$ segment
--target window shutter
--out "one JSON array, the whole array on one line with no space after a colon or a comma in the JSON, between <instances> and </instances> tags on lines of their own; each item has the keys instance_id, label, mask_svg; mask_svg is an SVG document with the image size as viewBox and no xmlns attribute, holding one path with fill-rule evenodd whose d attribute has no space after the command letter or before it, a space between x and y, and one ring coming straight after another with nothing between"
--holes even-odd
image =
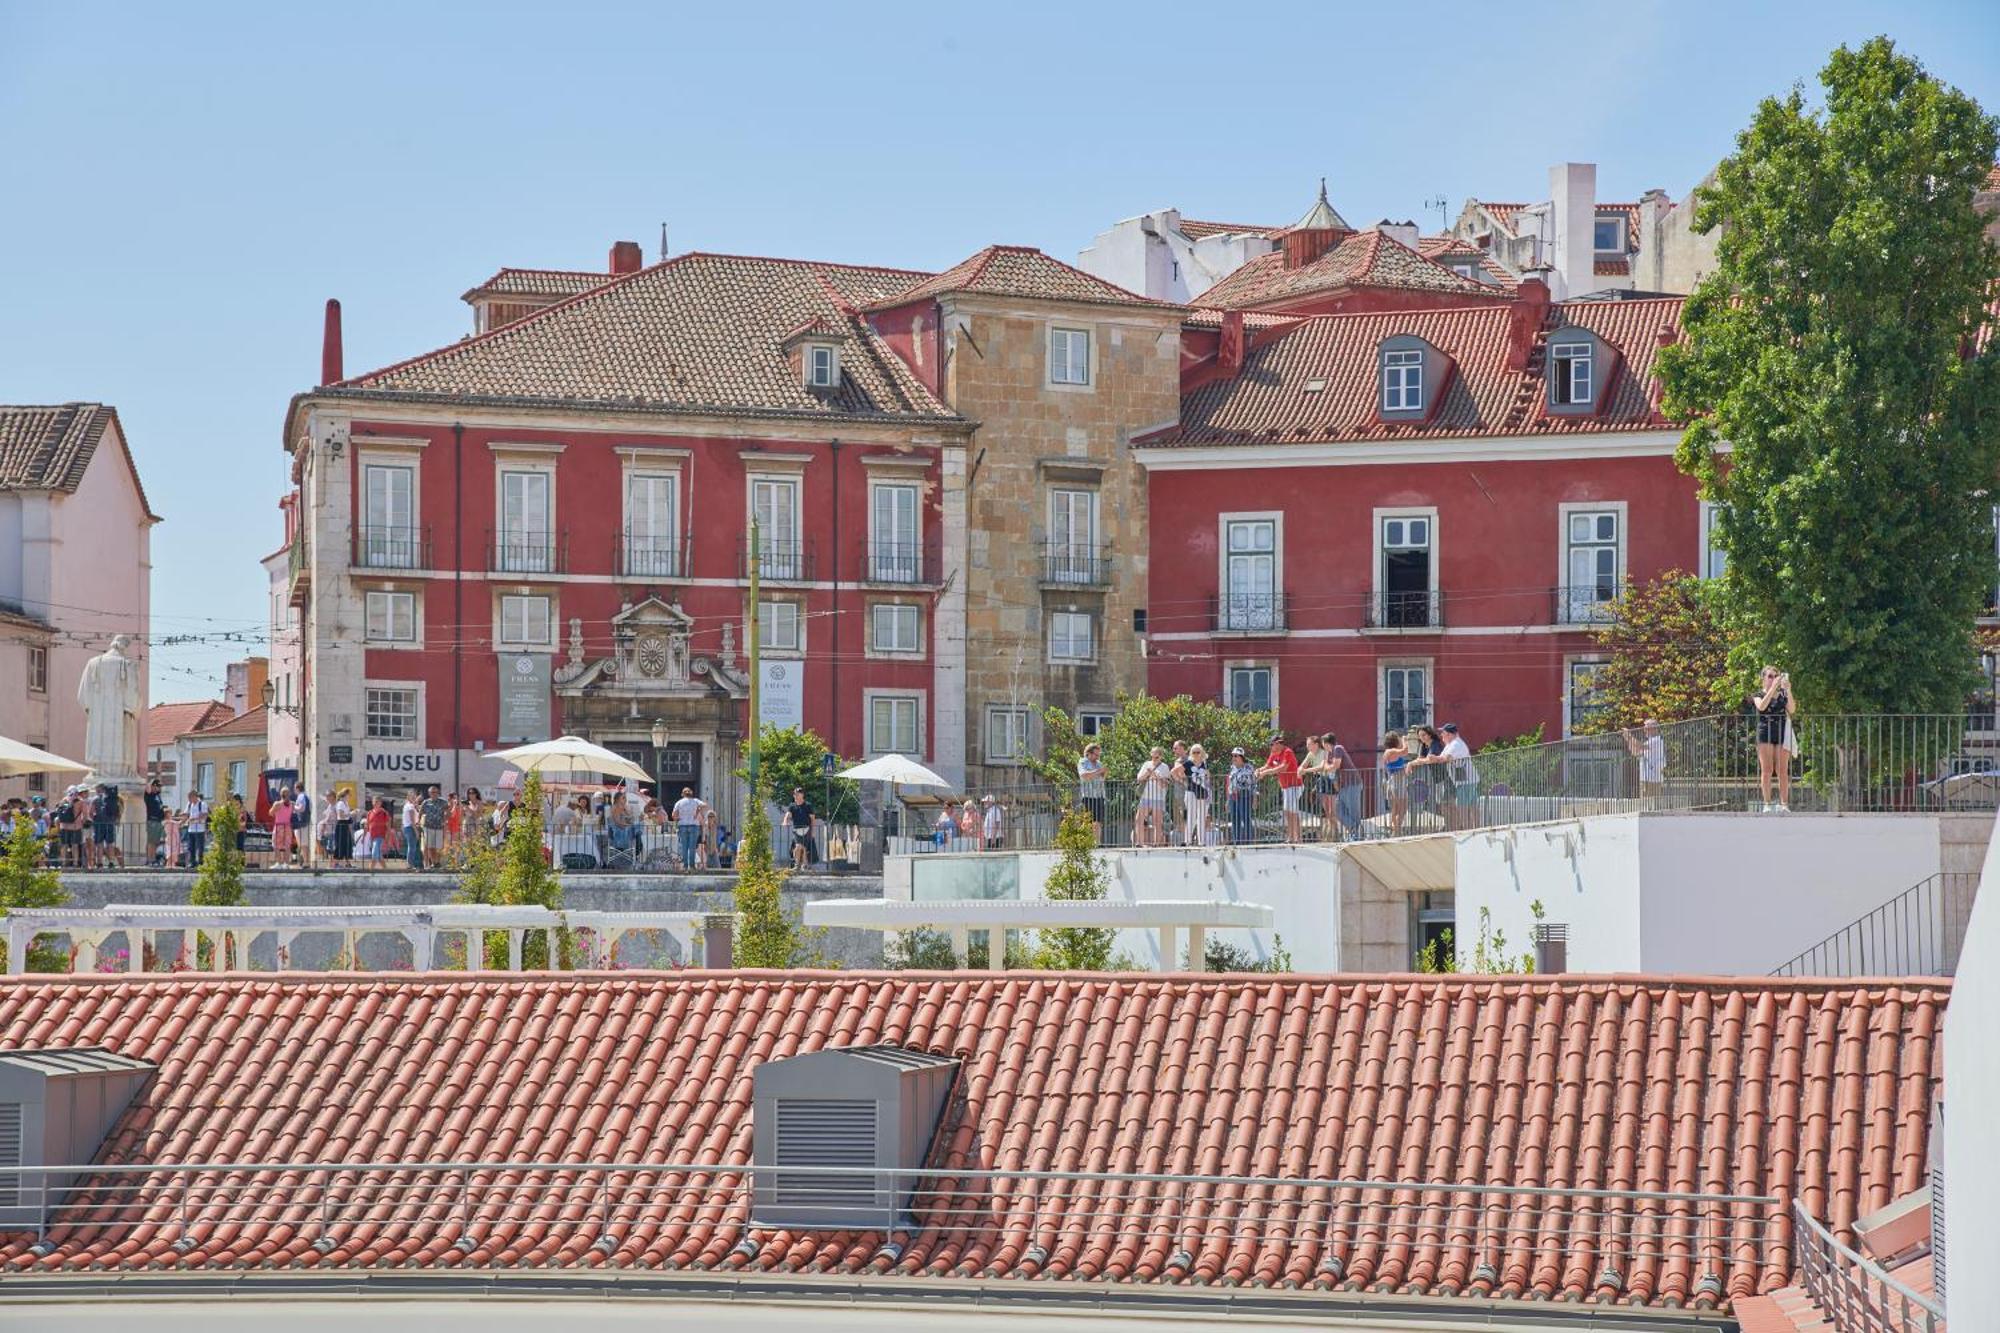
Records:
<instances>
[{"instance_id":1,"label":"window shutter","mask_svg":"<svg viewBox=\"0 0 2000 1333\"><path fill-rule=\"evenodd\" d=\"M11 1207L20 1205L22 1180L18 1170L5 1170L22 1166L24 1141L24 1109L22 1104L17 1102L0 1103L0 1207Z\"/></svg>"},{"instance_id":2,"label":"window shutter","mask_svg":"<svg viewBox=\"0 0 2000 1333\"><path fill-rule=\"evenodd\" d=\"M777 1174L773 1201L784 1206L807 1207L824 1212L835 1226L848 1210L866 1210L875 1206L878 1108L874 1100L781 1098L776 1101L776 1166L855 1167L855 1174Z\"/></svg>"}]
</instances>

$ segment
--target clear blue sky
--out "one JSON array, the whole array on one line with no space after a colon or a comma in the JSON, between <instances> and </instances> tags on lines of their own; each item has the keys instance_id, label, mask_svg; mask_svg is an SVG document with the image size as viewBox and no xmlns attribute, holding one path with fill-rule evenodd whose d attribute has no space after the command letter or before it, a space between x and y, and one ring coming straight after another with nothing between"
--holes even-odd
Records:
<instances>
[{"instance_id":1,"label":"clear blue sky","mask_svg":"<svg viewBox=\"0 0 2000 1333\"><path fill-rule=\"evenodd\" d=\"M1729 147L1759 97L1813 77L1830 48L1886 30L1942 77L2000 109L2000 4L1721 3L1326 5L838 5L382 4L0 3L0 402L103 400L119 407L155 507L154 635L262 630L262 556L279 544L280 424L287 398L315 381L322 301L343 300L350 373L446 343L470 328L459 294L501 264L597 268L617 238L699 249L941 268L988 242L1032 243L1068 259L1110 220L1170 204L1195 217L1281 223L1305 211L1321 174L1350 222L1410 217L1435 230L1428 197L1543 198L1551 162L1597 161L1602 197L1632 198L1657 185L1679 198ZM247 646L215 643L155 649L154 699L201 697Z\"/></svg>"}]
</instances>

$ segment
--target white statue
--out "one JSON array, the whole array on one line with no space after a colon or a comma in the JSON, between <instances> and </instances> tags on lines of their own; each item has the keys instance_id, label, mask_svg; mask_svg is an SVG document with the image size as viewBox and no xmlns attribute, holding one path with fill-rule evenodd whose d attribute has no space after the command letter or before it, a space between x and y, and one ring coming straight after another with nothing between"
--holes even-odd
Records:
<instances>
[{"instance_id":1,"label":"white statue","mask_svg":"<svg viewBox=\"0 0 2000 1333\"><path fill-rule=\"evenodd\" d=\"M78 701L87 716L83 758L99 781L137 781L139 766L138 730L143 696L140 663L125 652L130 639L122 634L114 637L108 650L84 664L78 687Z\"/></svg>"}]
</instances>

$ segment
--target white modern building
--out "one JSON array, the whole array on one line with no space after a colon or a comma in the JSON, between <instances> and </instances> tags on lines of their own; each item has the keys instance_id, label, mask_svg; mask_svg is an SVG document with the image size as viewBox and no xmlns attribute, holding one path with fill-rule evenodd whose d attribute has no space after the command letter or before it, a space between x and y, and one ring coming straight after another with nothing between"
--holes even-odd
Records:
<instances>
[{"instance_id":1,"label":"white modern building","mask_svg":"<svg viewBox=\"0 0 2000 1333\"><path fill-rule=\"evenodd\" d=\"M1505 202L1468 198L1450 234L1481 249L1517 278L1533 274L1544 277L1556 301L1571 300L1596 293L1633 290L1642 234L1657 228L1658 220L1674 207L1663 190L1650 188L1637 202L1605 202L1598 198L1596 164L1570 162L1549 168L1548 198L1531 202Z\"/></svg>"},{"instance_id":2,"label":"white modern building","mask_svg":"<svg viewBox=\"0 0 2000 1333\"><path fill-rule=\"evenodd\" d=\"M1077 264L1084 272L1150 298L1178 304L1194 303L1205 291L1249 260L1277 249L1283 227L1199 221L1183 218L1178 209L1164 208L1119 221L1098 236L1079 253Z\"/></svg>"}]
</instances>

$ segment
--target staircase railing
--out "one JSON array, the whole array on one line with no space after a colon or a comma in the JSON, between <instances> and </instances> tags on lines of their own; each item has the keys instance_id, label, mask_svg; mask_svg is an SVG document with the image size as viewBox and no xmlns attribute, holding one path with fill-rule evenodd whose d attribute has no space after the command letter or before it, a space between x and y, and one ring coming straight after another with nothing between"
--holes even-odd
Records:
<instances>
[{"instance_id":1,"label":"staircase railing","mask_svg":"<svg viewBox=\"0 0 2000 1333\"><path fill-rule=\"evenodd\" d=\"M1840 1333L1942 1333L1946 1312L1934 1301L1923 1297L1861 1254L1842 1243L1795 1200L1795 1242L1802 1287Z\"/></svg>"},{"instance_id":2,"label":"staircase railing","mask_svg":"<svg viewBox=\"0 0 2000 1333\"><path fill-rule=\"evenodd\" d=\"M1954 974L1979 879L1977 872L1944 872L1927 877L1776 968L1772 976L1881 976Z\"/></svg>"}]
</instances>

